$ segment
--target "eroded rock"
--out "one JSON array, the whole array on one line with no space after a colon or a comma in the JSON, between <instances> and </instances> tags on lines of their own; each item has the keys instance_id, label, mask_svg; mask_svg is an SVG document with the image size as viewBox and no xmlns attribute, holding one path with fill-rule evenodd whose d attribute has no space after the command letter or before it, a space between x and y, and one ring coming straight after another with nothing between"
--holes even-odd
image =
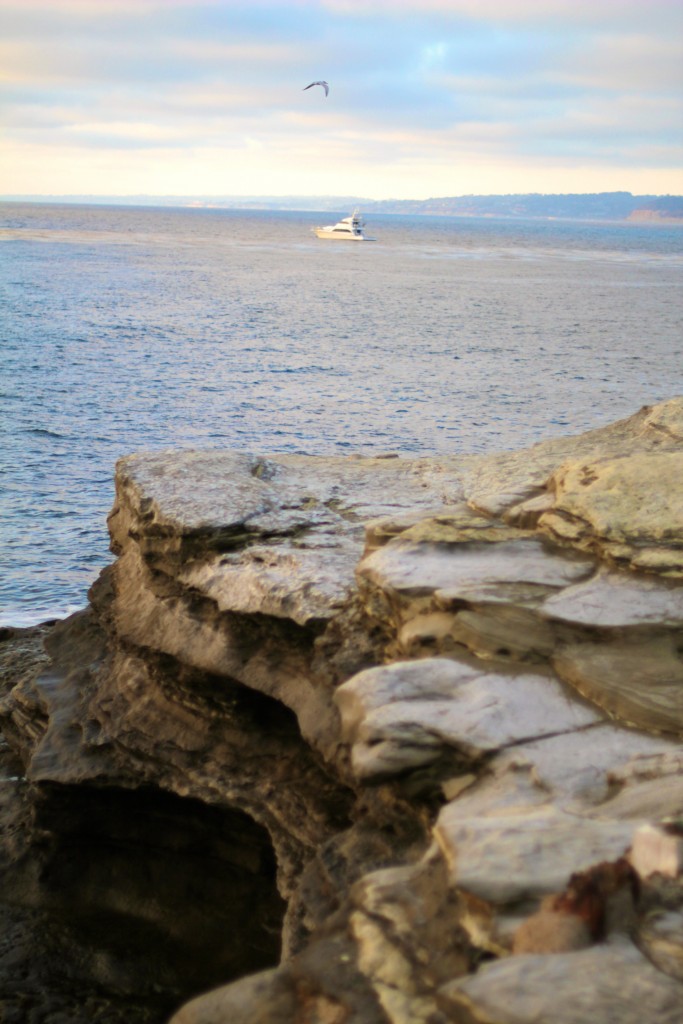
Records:
<instances>
[{"instance_id":1,"label":"eroded rock","mask_svg":"<svg viewBox=\"0 0 683 1024\"><path fill-rule=\"evenodd\" d=\"M599 720L599 716L591 709L577 701L570 700L558 681L547 675L537 675L512 670L495 673L443 658L407 661L364 671L340 687L334 695L342 717L342 738L351 745L352 765L357 778L367 780L387 777L436 759L446 746L457 753L465 771L474 766L486 755L511 745L542 736L574 731Z\"/></svg>"},{"instance_id":2,"label":"eroded rock","mask_svg":"<svg viewBox=\"0 0 683 1024\"><path fill-rule=\"evenodd\" d=\"M680 735L683 728L683 656L680 633L673 631L643 637L637 633L631 637L616 636L601 643L588 641L566 645L553 656L553 665L560 676L577 688L579 692L617 718L630 725L656 732L668 732Z\"/></svg>"},{"instance_id":3,"label":"eroded rock","mask_svg":"<svg viewBox=\"0 0 683 1024\"><path fill-rule=\"evenodd\" d=\"M206 452L146 453L121 460L110 526L116 561L92 590L89 610L49 630L46 656L0 645L3 725L0 866L13 898L0 901L8 941L0 947L0 992L9 1021L31 1003L34 1024L166 1024L305 1022L312 1024L515 1024L630 1021L674 1022L683 1003L679 826L683 801L682 507L683 400L679 398L582 437L543 442L526 452L427 459L334 458Z\"/></svg>"},{"instance_id":4,"label":"eroded rock","mask_svg":"<svg viewBox=\"0 0 683 1024\"><path fill-rule=\"evenodd\" d=\"M683 576L683 451L665 451L589 461L569 462L554 475L552 483L555 493L554 506L539 517L539 528L552 536L583 550L595 552L615 563L672 577Z\"/></svg>"},{"instance_id":5,"label":"eroded rock","mask_svg":"<svg viewBox=\"0 0 683 1024\"><path fill-rule=\"evenodd\" d=\"M531 955L511 957L485 966L473 977L452 982L440 990L441 1005L448 1019L468 1022L495 1022L499 1024L527 1024L531 1021L548 1020L560 1024L584 1024L588 1020L619 1020L620 1024L642 1024L644 1013L659 1024L675 1024L680 1018L681 985L658 970L630 943L620 942L559 955Z\"/></svg>"}]
</instances>

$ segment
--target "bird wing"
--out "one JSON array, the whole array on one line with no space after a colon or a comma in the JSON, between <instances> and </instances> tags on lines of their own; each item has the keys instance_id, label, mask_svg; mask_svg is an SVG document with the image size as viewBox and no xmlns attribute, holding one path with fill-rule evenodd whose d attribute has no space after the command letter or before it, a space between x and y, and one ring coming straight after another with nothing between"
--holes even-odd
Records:
<instances>
[{"instance_id":1,"label":"bird wing","mask_svg":"<svg viewBox=\"0 0 683 1024\"><path fill-rule=\"evenodd\" d=\"M325 95L327 96L329 92L329 86L327 82L323 81L316 81L309 84L308 86L304 87L302 91L305 91L316 85L322 86L325 91Z\"/></svg>"}]
</instances>

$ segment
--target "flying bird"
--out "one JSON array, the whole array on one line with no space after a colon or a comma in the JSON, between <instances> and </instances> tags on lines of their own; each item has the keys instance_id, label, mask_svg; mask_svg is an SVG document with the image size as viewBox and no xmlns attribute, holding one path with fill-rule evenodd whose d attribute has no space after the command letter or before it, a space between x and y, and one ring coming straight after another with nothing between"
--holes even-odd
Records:
<instances>
[{"instance_id":1,"label":"flying bird","mask_svg":"<svg viewBox=\"0 0 683 1024\"><path fill-rule=\"evenodd\" d=\"M323 87L326 95L327 96L329 92L329 84L325 81L314 81L304 88L302 91L305 91L310 88L317 85Z\"/></svg>"}]
</instances>

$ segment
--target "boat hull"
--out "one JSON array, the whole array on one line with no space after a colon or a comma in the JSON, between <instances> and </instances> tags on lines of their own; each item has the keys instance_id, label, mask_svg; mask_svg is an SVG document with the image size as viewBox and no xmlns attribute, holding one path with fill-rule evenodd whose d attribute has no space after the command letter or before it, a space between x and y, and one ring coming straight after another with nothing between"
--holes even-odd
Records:
<instances>
[{"instance_id":1,"label":"boat hull","mask_svg":"<svg viewBox=\"0 0 683 1024\"><path fill-rule=\"evenodd\" d=\"M367 241L374 241L374 239L368 238L361 234L354 234L350 232L343 232L327 231L324 229L313 229L318 238L329 240L358 242Z\"/></svg>"}]
</instances>

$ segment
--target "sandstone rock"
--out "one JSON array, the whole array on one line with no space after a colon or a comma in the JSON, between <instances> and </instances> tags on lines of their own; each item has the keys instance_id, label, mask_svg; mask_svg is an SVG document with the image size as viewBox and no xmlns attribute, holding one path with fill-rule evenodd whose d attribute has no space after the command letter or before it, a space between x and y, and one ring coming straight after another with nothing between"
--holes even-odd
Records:
<instances>
[{"instance_id":1,"label":"sandstone rock","mask_svg":"<svg viewBox=\"0 0 683 1024\"><path fill-rule=\"evenodd\" d=\"M268 971L249 976L228 987L223 987L198 997L183 1006L170 1020L169 1024L263 1024L290 1024L296 1012L296 996L291 986L274 971Z\"/></svg>"},{"instance_id":2,"label":"sandstone rock","mask_svg":"<svg viewBox=\"0 0 683 1024\"><path fill-rule=\"evenodd\" d=\"M599 720L595 712L578 702L570 702L559 684L550 677L520 672L487 673L448 659L436 658L395 664L365 671L339 687L334 696L341 713L343 739L351 745L353 769L357 777L365 780L386 777L435 760L446 745L457 751L465 763L475 762L485 754L531 738L574 730Z\"/></svg>"},{"instance_id":3,"label":"sandstone rock","mask_svg":"<svg viewBox=\"0 0 683 1024\"><path fill-rule=\"evenodd\" d=\"M666 876L673 878L683 874L683 836L662 826L655 827L647 824L637 829L634 835L629 856L630 862L640 877L646 879L655 874Z\"/></svg>"},{"instance_id":4,"label":"sandstone rock","mask_svg":"<svg viewBox=\"0 0 683 1024\"><path fill-rule=\"evenodd\" d=\"M539 520L539 528L551 536L586 551L597 553L613 562L669 576L683 576L683 451L668 451L586 461L569 462L554 475L555 500L552 509L543 513Z\"/></svg>"},{"instance_id":5,"label":"sandstone rock","mask_svg":"<svg viewBox=\"0 0 683 1024\"><path fill-rule=\"evenodd\" d=\"M552 551L542 540L519 531L513 540L504 532L501 540L493 524L487 542L411 540L412 528L364 558L357 571L367 612L394 641L386 650L390 658L413 657L434 654L457 655L465 650L484 658L507 658L519 661L539 661L547 658L558 642L553 626L535 611L538 605L552 593L592 574L593 561Z\"/></svg>"},{"instance_id":6,"label":"sandstone rock","mask_svg":"<svg viewBox=\"0 0 683 1024\"><path fill-rule=\"evenodd\" d=\"M219 555L188 566L178 574L177 579L182 586L197 592L214 602L220 612L235 612L248 615L263 614L291 620L303 627L311 622L329 619L348 597L358 553L356 543L341 540L336 544L313 549L302 546L284 549L275 546L255 545L240 553Z\"/></svg>"},{"instance_id":7,"label":"sandstone rock","mask_svg":"<svg viewBox=\"0 0 683 1024\"><path fill-rule=\"evenodd\" d=\"M632 637L619 636L601 643L591 641L567 645L553 656L553 665L560 676L577 688L580 693L626 724L643 729L680 735L683 728L683 654L680 649L680 634L672 631L643 636L636 631Z\"/></svg>"},{"instance_id":8,"label":"sandstone rock","mask_svg":"<svg viewBox=\"0 0 683 1024\"><path fill-rule=\"evenodd\" d=\"M616 628L653 625L683 627L683 589L674 582L650 575L612 571L603 569L590 578L552 594L542 602L541 613L574 625Z\"/></svg>"},{"instance_id":9,"label":"sandstone rock","mask_svg":"<svg viewBox=\"0 0 683 1024\"><path fill-rule=\"evenodd\" d=\"M501 905L541 899L545 895L561 891L574 871L583 871L599 862L615 860L623 855L629 847L633 828L632 824L577 816L563 812L550 805L513 808L511 813L473 819L464 817L456 799L442 810L435 826L434 833L448 865L452 883L490 902Z\"/></svg>"},{"instance_id":10,"label":"sandstone rock","mask_svg":"<svg viewBox=\"0 0 683 1024\"><path fill-rule=\"evenodd\" d=\"M649 779L631 779L620 787L617 773L610 777L613 792L599 809L602 814L616 819L637 821L647 819L657 821L679 813L683 783L683 773L679 762L674 773L668 769L667 760L662 760L659 772Z\"/></svg>"},{"instance_id":11,"label":"sandstone rock","mask_svg":"<svg viewBox=\"0 0 683 1024\"><path fill-rule=\"evenodd\" d=\"M635 814L624 814L628 817L663 816L669 812L661 802L662 790L668 778L673 778L673 791L679 786L683 767L683 751L675 739L647 735L608 723L599 723L591 727L518 744L500 753L491 766L496 777L501 777L507 772L527 768L556 805L568 807L580 806L587 812L593 805L601 814L610 814L611 807L628 799L634 787L640 789L642 784L659 788L657 794L649 792L645 800L648 806L641 806Z\"/></svg>"},{"instance_id":12,"label":"sandstone rock","mask_svg":"<svg viewBox=\"0 0 683 1024\"><path fill-rule=\"evenodd\" d=\"M647 914L639 924L635 940L639 948L658 969L683 983L683 910L680 906L675 909L658 909Z\"/></svg>"},{"instance_id":13,"label":"sandstone rock","mask_svg":"<svg viewBox=\"0 0 683 1024\"><path fill-rule=\"evenodd\" d=\"M533 1021L551 1021L555 1024L583 1024L587 1021L618 1021L622 1024L641 1024L645 1019L662 1024L676 1024L680 1019L681 984L659 971L630 944L620 943L594 947L562 955L526 955L504 959L483 967L475 976L451 982L440 990L442 1008L453 1020L502 1024L528 1024Z\"/></svg>"},{"instance_id":14,"label":"sandstone rock","mask_svg":"<svg viewBox=\"0 0 683 1024\"><path fill-rule=\"evenodd\" d=\"M501 600L507 596L506 585L511 589L524 584L552 589L565 586L590 574L594 565L588 560L578 560L550 552L540 539L529 535L498 541L493 538L483 544L472 542L412 541L404 535L369 555L358 568L361 578L398 597L420 597L440 593L445 601L489 599L499 594Z\"/></svg>"},{"instance_id":15,"label":"sandstone rock","mask_svg":"<svg viewBox=\"0 0 683 1024\"><path fill-rule=\"evenodd\" d=\"M219 1021L324 1024L516 1024L632 1021L667 1024L681 1017L681 891L675 835L683 790L681 507L682 398L580 437L545 442L525 452L423 459L333 458L212 452L166 452L131 456L119 462L110 528L116 560L91 591L89 610L51 629L46 656L23 657L20 637L0 638L0 720L9 746L0 746L0 864L4 885L0 899L0 990L9 1022L31 1007L32 1023L123 1024L213 1024ZM628 855L642 875L638 903L629 884L609 888ZM653 829L669 843L643 849Z\"/></svg>"},{"instance_id":16,"label":"sandstone rock","mask_svg":"<svg viewBox=\"0 0 683 1024\"><path fill-rule=\"evenodd\" d=\"M495 516L508 512L525 501L545 495L549 478L567 460L580 458L585 460L610 454L615 456L680 450L683 439L683 398L677 398L650 407L646 406L629 418L571 439L560 438L542 442L524 451L470 459L462 465L461 474L467 500L475 508Z\"/></svg>"},{"instance_id":17,"label":"sandstone rock","mask_svg":"<svg viewBox=\"0 0 683 1024\"><path fill-rule=\"evenodd\" d=\"M213 601L199 611L196 595L191 592L160 586L136 550L132 548L124 552L114 568L114 596L111 606L117 636L129 643L171 656L190 668L211 674L215 679L241 683L279 701L299 715L300 726L311 743L324 748L334 743L336 724L333 710L323 689L314 679L310 666L316 634L276 618L270 621L257 613L247 626L243 615L222 614Z\"/></svg>"},{"instance_id":18,"label":"sandstone rock","mask_svg":"<svg viewBox=\"0 0 683 1024\"><path fill-rule=\"evenodd\" d=\"M140 454L121 459L117 467L117 500L109 521L114 542L123 548L129 541L132 527L135 540L147 555L178 562L193 548L198 552L232 550L249 542L265 538L362 534L362 522L397 511L439 506L452 490L437 459L430 463L372 458L358 460L336 457L314 460L304 456L285 455L268 457L214 451Z\"/></svg>"},{"instance_id":19,"label":"sandstone rock","mask_svg":"<svg viewBox=\"0 0 683 1024\"><path fill-rule=\"evenodd\" d=\"M355 565L363 547L363 521L392 512L441 507L458 485L447 479L439 462L332 458L313 460L299 456L258 457L221 452L146 453L121 460L117 468L117 500L109 520L113 543L120 556L114 570L114 593L111 611L117 636L136 645L168 654L193 668L238 681L282 702L294 711L308 740L330 757L334 752L335 712L313 671L314 644L325 624L337 615L353 587Z\"/></svg>"},{"instance_id":20,"label":"sandstone rock","mask_svg":"<svg viewBox=\"0 0 683 1024\"><path fill-rule=\"evenodd\" d=\"M513 940L512 952L517 955L526 954L559 954L587 948L595 943L585 922L579 916L554 909L553 905L555 897L546 897L544 903L550 902L516 929Z\"/></svg>"}]
</instances>

